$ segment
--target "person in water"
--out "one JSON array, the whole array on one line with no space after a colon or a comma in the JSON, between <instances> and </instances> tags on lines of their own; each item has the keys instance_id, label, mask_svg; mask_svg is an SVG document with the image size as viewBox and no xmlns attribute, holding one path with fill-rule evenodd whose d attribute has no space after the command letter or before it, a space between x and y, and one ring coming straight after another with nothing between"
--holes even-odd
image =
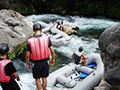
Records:
<instances>
[{"instance_id":1,"label":"person in water","mask_svg":"<svg viewBox=\"0 0 120 90\"><path fill-rule=\"evenodd\" d=\"M6 59L8 55L9 47L5 46L0 46L0 80L1 86L3 90L20 90L20 89L16 81L14 80L17 79L17 81L21 81L20 80L19 76L11 60L7 59Z\"/></svg>"},{"instance_id":2,"label":"person in water","mask_svg":"<svg viewBox=\"0 0 120 90\"><path fill-rule=\"evenodd\" d=\"M72 55L72 62L75 62L77 64L82 63L82 65L85 65L87 61L87 58L89 57L85 57L82 53L83 49L83 47L79 47L79 51L75 51Z\"/></svg>"},{"instance_id":3,"label":"person in water","mask_svg":"<svg viewBox=\"0 0 120 90\"><path fill-rule=\"evenodd\" d=\"M50 38L47 36L41 35L42 28L40 24L38 23L37 23L33 25L33 31L35 32L35 36L27 40L27 47L26 60L27 68L30 72L31 71L29 62L30 60L31 59L34 64L33 68L32 69L33 77L36 81L36 85L38 89L39 90L41 90L41 86L43 89L44 90L46 90L47 84L47 78L49 75L49 66L48 62L50 55L50 53L51 51L52 59L50 61L52 67L55 63L55 59L54 61L55 54ZM42 86L41 84L40 78L42 78ZM50 50L50 52L48 51Z\"/></svg>"},{"instance_id":4,"label":"person in water","mask_svg":"<svg viewBox=\"0 0 120 90\"><path fill-rule=\"evenodd\" d=\"M61 20L57 20L53 25L51 28L56 24L58 25L55 27L61 30L63 30L62 24L63 26L63 21Z\"/></svg>"}]
</instances>

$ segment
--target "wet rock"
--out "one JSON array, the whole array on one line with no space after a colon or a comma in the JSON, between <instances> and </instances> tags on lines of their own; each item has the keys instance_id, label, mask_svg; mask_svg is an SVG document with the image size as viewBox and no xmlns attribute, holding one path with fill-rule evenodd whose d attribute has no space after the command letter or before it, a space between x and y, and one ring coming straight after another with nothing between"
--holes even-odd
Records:
<instances>
[{"instance_id":1,"label":"wet rock","mask_svg":"<svg viewBox=\"0 0 120 90\"><path fill-rule=\"evenodd\" d=\"M32 35L32 32L33 34L31 26L32 24L32 21L31 21L27 22L25 17L14 11L10 10L2 9L4 10L0 10L0 46L2 45L6 45L10 47L10 53L11 53L15 50L16 50L17 47L23 43L27 41L26 40ZM31 24L29 24L30 22L31 22Z\"/></svg>"},{"instance_id":2,"label":"wet rock","mask_svg":"<svg viewBox=\"0 0 120 90\"><path fill-rule=\"evenodd\" d=\"M99 85L94 88L94 90L110 90L109 86L108 88L107 86L107 82L103 80L105 79L102 79Z\"/></svg>"},{"instance_id":3,"label":"wet rock","mask_svg":"<svg viewBox=\"0 0 120 90\"><path fill-rule=\"evenodd\" d=\"M104 65L105 69L105 72L104 77L106 82L108 83L107 86L110 87L110 90L120 90L120 85L119 87L120 83L120 24L118 24L105 30L101 35L99 39L99 45L101 52L101 56L105 66Z\"/></svg>"}]
</instances>

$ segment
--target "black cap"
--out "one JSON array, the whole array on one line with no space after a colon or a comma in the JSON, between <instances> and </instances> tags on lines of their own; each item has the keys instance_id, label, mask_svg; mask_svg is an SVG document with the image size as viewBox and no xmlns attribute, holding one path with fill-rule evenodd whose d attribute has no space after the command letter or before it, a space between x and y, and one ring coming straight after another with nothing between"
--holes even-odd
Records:
<instances>
[{"instance_id":1,"label":"black cap","mask_svg":"<svg viewBox=\"0 0 120 90\"><path fill-rule=\"evenodd\" d=\"M0 46L0 55L4 55L5 54L9 51L9 47L5 46Z\"/></svg>"},{"instance_id":2,"label":"black cap","mask_svg":"<svg viewBox=\"0 0 120 90\"><path fill-rule=\"evenodd\" d=\"M33 26L33 30L41 30L42 28L42 27L39 23L35 23Z\"/></svg>"},{"instance_id":3,"label":"black cap","mask_svg":"<svg viewBox=\"0 0 120 90\"><path fill-rule=\"evenodd\" d=\"M79 47L79 51L83 51L83 47Z\"/></svg>"}]
</instances>

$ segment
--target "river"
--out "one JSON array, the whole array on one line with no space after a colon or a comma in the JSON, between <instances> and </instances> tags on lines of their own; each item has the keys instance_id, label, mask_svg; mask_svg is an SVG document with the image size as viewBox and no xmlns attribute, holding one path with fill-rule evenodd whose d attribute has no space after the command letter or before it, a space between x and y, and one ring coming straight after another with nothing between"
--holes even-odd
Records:
<instances>
[{"instance_id":1,"label":"river","mask_svg":"<svg viewBox=\"0 0 120 90\"><path fill-rule=\"evenodd\" d=\"M71 39L71 42L68 44L62 46L56 47L54 47L55 51L57 55L56 63L55 66L51 67L50 68L50 73L59 68L71 62L71 56L74 51L79 50L77 49L81 46L83 46L83 54L85 54L85 56L93 52L96 53L100 53L99 47L98 44L98 39L101 34L105 29L115 25L120 22L114 20L108 19L101 17L88 18L76 16L63 16L52 14L43 14L41 15L34 15L26 16L33 19L33 22L39 21L40 20L45 22L52 26L57 19L59 19L63 20L64 24L68 24L76 26L77 26L81 29L79 29L77 34L75 35L70 35ZM18 83L19 84L21 88L21 90L36 90L35 81L32 76L32 72L29 72L27 71L25 62L20 61L20 60L21 59L17 58L13 60L13 62L17 70L21 80L21 85ZM1 88L0 86L0 90L2 90Z\"/></svg>"}]
</instances>

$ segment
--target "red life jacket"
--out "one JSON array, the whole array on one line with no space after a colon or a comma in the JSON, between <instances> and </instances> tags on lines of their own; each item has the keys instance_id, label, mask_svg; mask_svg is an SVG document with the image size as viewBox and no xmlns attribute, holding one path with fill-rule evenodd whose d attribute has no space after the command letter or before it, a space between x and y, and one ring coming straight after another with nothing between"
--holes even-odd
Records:
<instances>
[{"instance_id":1,"label":"red life jacket","mask_svg":"<svg viewBox=\"0 0 120 90\"><path fill-rule=\"evenodd\" d=\"M33 61L37 61L41 60L48 59L50 55L49 48L48 49L49 45L49 37L45 36L40 36L42 37L33 37L29 39L28 40L28 44L30 45L31 51L31 58Z\"/></svg>"},{"instance_id":2,"label":"red life jacket","mask_svg":"<svg viewBox=\"0 0 120 90\"><path fill-rule=\"evenodd\" d=\"M0 82L5 83L10 83L10 78L11 80L10 76L7 76L5 72L5 67L8 63L12 62L12 61L8 59L3 59L5 60L0 61Z\"/></svg>"}]
</instances>

